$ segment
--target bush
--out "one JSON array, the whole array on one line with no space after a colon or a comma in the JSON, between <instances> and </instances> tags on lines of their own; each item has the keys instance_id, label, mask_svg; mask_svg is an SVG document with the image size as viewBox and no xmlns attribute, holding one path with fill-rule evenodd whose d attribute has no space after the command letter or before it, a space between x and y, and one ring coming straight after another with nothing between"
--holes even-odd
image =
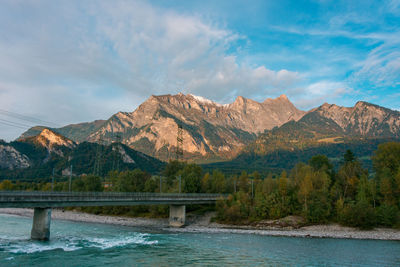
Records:
<instances>
[{"instance_id":1,"label":"bush","mask_svg":"<svg viewBox=\"0 0 400 267\"><path fill-rule=\"evenodd\" d=\"M216 210L217 208L217 219L222 222L233 223L243 223L249 219L251 203L249 198L247 194L243 192L239 192L231 195L226 199L222 199L217 201Z\"/></svg>"},{"instance_id":2,"label":"bush","mask_svg":"<svg viewBox=\"0 0 400 267\"><path fill-rule=\"evenodd\" d=\"M392 227L397 224L399 220L398 215L399 217L399 211L397 207L396 206L383 204L378 209L377 214L378 224L384 226Z\"/></svg>"},{"instance_id":3,"label":"bush","mask_svg":"<svg viewBox=\"0 0 400 267\"><path fill-rule=\"evenodd\" d=\"M306 216L307 221L313 223L326 223L328 220L330 215L331 207L331 206L326 197L322 196L320 195L322 194L312 194Z\"/></svg>"},{"instance_id":4,"label":"bush","mask_svg":"<svg viewBox=\"0 0 400 267\"><path fill-rule=\"evenodd\" d=\"M366 201L360 201L355 204L349 204L345 206L342 212L339 216L341 223L348 226L357 227L361 229L372 229L376 224L376 213L374 208Z\"/></svg>"}]
</instances>

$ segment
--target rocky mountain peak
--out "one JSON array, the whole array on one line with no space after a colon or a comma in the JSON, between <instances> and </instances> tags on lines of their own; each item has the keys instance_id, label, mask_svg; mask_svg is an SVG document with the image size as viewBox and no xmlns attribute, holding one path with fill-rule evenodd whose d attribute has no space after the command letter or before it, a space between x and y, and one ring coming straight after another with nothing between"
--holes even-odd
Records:
<instances>
[{"instance_id":1,"label":"rocky mountain peak","mask_svg":"<svg viewBox=\"0 0 400 267\"><path fill-rule=\"evenodd\" d=\"M324 109L328 109L335 104L330 104L326 102L324 102L321 106L316 109L320 108Z\"/></svg>"},{"instance_id":2,"label":"rocky mountain peak","mask_svg":"<svg viewBox=\"0 0 400 267\"><path fill-rule=\"evenodd\" d=\"M242 103L246 102L247 99L242 96L237 96L234 102L235 103Z\"/></svg>"},{"instance_id":3,"label":"rocky mountain peak","mask_svg":"<svg viewBox=\"0 0 400 267\"><path fill-rule=\"evenodd\" d=\"M25 155L21 153L11 146L7 145L0 144L0 168L5 168L13 170L13 169L22 168L26 168L30 166L29 158Z\"/></svg>"},{"instance_id":4,"label":"rocky mountain peak","mask_svg":"<svg viewBox=\"0 0 400 267\"><path fill-rule=\"evenodd\" d=\"M389 111L389 109L367 102L363 101L359 101L355 104L354 109L355 110L366 110L366 109L371 111L374 110L382 110Z\"/></svg>"},{"instance_id":5,"label":"rocky mountain peak","mask_svg":"<svg viewBox=\"0 0 400 267\"><path fill-rule=\"evenodd\" d=\"M274 103L288 103L292 104L291 102L286 95L283 94L278 97L274 98L266 98L263 103L269 104Z\"/></svg>"},{"instance_id":6,"label":"rocky mountain peak","mask_svg":"<svg viewBox=\"0 0 400 267\"><path fill-rule=\"evenodd\" d=\"M68 148L70 149L76 147L76 143L60 134L57 133L47 128L44 128L39 134L25 138L19 138L18 141L23 142L32 143L36 145L42 146L48 150L48 152L53 152L62 156L63 154L62 147Z\"/></svg>"},{"instance_id":7,"label":"rocky mountain peak","mask_svg":"<svg viewBox=\"0 0 400 267\"><path fill-rule=\"evenodd\" d=\"M288 97L284 94L280 95L277 99L286 100L288 100Z\"/></svg>"},{"instance_id":8,"label":"rocky mountain peak","mask_svg":"<svg viewBox=\"0 0 400 267\"><path fill-rule=\"evenodd\" d=\"M337 124L346 132L349 134L355 135L379 137L388 137L400 135L400 113L386 108L363 101L359 101L352 107L344 107L333 104L329 104L325 103L316 109L309 111L318 113L323 117L331 119Z\"/></svg>"},{"instance_id":9,"label":"rocky mountain peak","mask_svg":"<svg viewBox=\"0 0 400 267\"><path fill-rule=\"evenodd\" d=\"M233 103L229 105L230 108L236 110L246 112L246 109L249 107L254 106L261 103L259 103L253 100L248 99L242 96L238 96Z\"/></svg>"},{"instance_id":10,"label":"rocky mountain peak","mask_svg":"<svg viewBox=\"0 0 400 267\"><path fill-rule=\"evenodd\" d=\"M299 120L305 112L297 109L285 95L272 99L268 99L261 103L239 95L233 103L223 105L201 96L180 93L175 95L168 94L164 95L152 95L133 112L118 112L101 125L90 128L88 124L84 126L89 130L84 141L97 142L101 139L106 143L112 143L118 135L122 137L122 143L142 152L165 160L169 159L176 149L178 125L182 124L184 153L196 157L218 156L231 157L248 142L254 139L256 135L292 120ZM78 127L70 127L66 126L63 130L67 137L80 132Z\"/></svg>"},{"instance_id":11,"label":"rocky mountain peak","mask_svg":"<svg viewBox=\"0 0 400 267\"><path fill-rule=\"evenodd\" d=\"M200 104L208 105L221 106L222 106L222 105L211 100L203 97L194 95L193 94L189 94L186 96L190 97L196 101Z\"/></svg>"},{"instance_id":12,"label":"rocky mountain peak","mask_svg":"<svg viewBox=\"0 0 400 267\"><path fill-rule=\"evenodd\" d=\"M35 137L36 141L42 145L50 149L51 148L55 146L63 146L68 147L70 148L75 147L76 144L71 140L47 128L44 128L41 133Z\"/></svg>"},{"instance_id":13,"label":"rocky mountain peak","mask_svg":"<svg viewBox=\"0 0 400 267\"><path fill-rule=\"evenodd\" d=\"M357 101L355 105L355 107L360 107L364 106L373 105L369 103L364 101Z\"/></svg>"}]
</instances>

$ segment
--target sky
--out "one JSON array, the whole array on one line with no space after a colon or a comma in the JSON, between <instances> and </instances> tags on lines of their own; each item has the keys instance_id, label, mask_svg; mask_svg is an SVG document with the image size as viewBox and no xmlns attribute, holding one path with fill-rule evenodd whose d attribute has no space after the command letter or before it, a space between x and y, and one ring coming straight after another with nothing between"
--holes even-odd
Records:
<instances>
[{"instance_id":1,"label":"sky","mask_svg":"<svg viewBox=\"0 0 400 267\"><path fill-rule=\"evenodd\" d=\"M321 0L309 1L264 0L240 1L233 0L151 1L114 1L66 0L55 1L25 0L2 0L0 7L0 139L13 140L32 125L58 127L68 124L108 118L118 111L133 111L151 95L189 93L208 98L220 103L230 103L239 95L259 101L285 94L299 109L308 110L326 102L351 107L358 101L366 101L400 111L400 0L382 1Z\"/></svg>"}]
</instances>

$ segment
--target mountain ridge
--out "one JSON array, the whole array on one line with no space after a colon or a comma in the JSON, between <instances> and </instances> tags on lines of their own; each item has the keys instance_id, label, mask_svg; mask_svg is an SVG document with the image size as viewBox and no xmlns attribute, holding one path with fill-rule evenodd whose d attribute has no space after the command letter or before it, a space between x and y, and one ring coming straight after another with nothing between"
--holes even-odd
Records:
<instances>
[{"instance_id":1,"label":"mountain ridge","mask_svg":"<svg viewBox=\"0 0 400 267\"><path fill-rule=\"evenodd\" d=\"M109 145L103 145L86 142L76 143L48 129L44 129L38 135L24 138L8 143L4 141L0 141L0 178L37 178L50 177L54 168L57 173L62 175L69 174L69 169L72 164L74 167L73 175L82 175L92 173L103 176L112 170L131 170L138 168L153 174L160 172L165 163L142 153L134 150L120 143L113 143ZM100 168L95 172L96 161L99 161Z\"/></svg>"},{"instance_id":2,"label":"mountain ridge","mask_svg":"<svg viewBox=\"0 0 400 267\"><path fill-rule=\"evenodd\" d=\"M306 112L296 108L285 95L274 98L268 98L261 102L239 96L230 104L221 104L200 96L180 94L152 95L132 112L119 112L113 115L107 120L97 120L93 122L69 125L52 130L65 136L78 143L84 141L107 144L120 140L124 144L138 151L165 161L174 158L176 150L178 125L182 127L184 159L191 160L230 160L243 153L253 152L263 154L279 149L291 150L326 144L352 141L367 138L400 138L400 112L363 101L359 101L352 107L346 107L325 103ZM26 137L31 132L39 131L40 127L33 127L20 137Z\"/></svg>"},{"instance_id":3,"label":"mountain ridge","mask_svg":"<svg viewBox=\"0 0 400 267\"><path fill-rule=\"evenodd\" d=\"M242 97L237 97L233 103L227 104L220 104L208 99L190 94L186 95L181 93L176 95L169 95L151 96L145 101L133 112L118 112L105 121L99 120L96 126L90 123L68 126L53 130L64 135L77 142L83 141L112 143L121 135L122 142L134 149L163 160L167 160L174 157L176 149L178 125L182 125L183 137L183 148L186 159L207 158L230 158L234 156L260 133L268 129L279 126L288 121L300 119L306 112L297 109L284 95L274 99L269 98L260 103L256 101ZM79 129L80 125L84 128L85 137ZM29 136L29 130L21 136ZM80 133L79 137L75 132Z\"/></svg>"}]
</instances>

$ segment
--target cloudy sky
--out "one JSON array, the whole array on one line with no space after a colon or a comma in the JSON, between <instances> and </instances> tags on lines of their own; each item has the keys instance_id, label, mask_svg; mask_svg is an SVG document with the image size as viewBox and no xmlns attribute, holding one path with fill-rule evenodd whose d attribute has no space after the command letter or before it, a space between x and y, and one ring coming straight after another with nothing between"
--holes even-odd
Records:
<instances>
[{"instance_id":1,"label":"cloudy sky","mask_svg":"<svg viewBox=\"0 0 400 267\"><path fill-rule=\"evenodd\" d=\"M43 124L55 126L107 118L118 111L132 111L152 94L192 93L223 103L231 102L239 95L261 101L284 94L300 108L306 110L326 102L352 107L359 99L394 109L400 109L400 0L384 1L343 1L331 0L300 1L270 0L234 1L197 0L189 1L105 1L74 0L56 1L2 0L0 8L0 138L10 141L32 125Z\"/></svg>"}]
</instances>

